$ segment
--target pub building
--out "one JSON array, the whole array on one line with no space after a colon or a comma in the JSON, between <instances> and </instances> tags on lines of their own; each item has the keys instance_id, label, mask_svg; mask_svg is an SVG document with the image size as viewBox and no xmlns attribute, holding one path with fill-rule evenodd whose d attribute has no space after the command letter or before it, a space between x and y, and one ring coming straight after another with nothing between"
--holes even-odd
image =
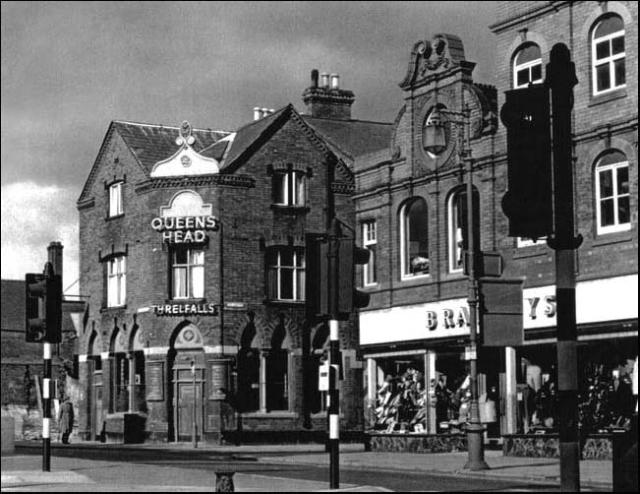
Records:
<instances>
[{"instance_id":1,"label":"pub building","mask_svg":"<svg viewBox=\"0 0 640 494\"><path fill-rule=\"evenodd\" d=\"M551 47L558 40L572 46L579 82L574 91L574 131L576 230L585 238L577 256L576 310L577 314L580 424L583 441L585 458L612 451L598 440L616 427L628 428L638 399L629 385L637 369L638 344L637 211L637 84L624 83L624 64L629 74L637 74L637 43L628 43L616 63L623 66L612 80L600 80L599 54L588 50L601 42L625 44L620 38L637 36L637 4L629 2L559 2L557 11L541 2L499 2L499 20L492 28L498 39L496 58L497 88L473 82L474 64L466 59L461 38L443 33L414 43L405 77L400 84L404 101L396 117L389 148L356 158L356 214L358 241L372 251L371 262L362 268L362 284L371 297L370 305L359 312L359 344L365 364L365 419L373 450L442 451L465 447L464 427L469 415L469 349L468 286L463 264L467 219L463 131L468 128L473 172L473 219L476 245L487 255L502 262L502 274L493 280L515 280L514 290L523 287L514 304L522 311L522 323L488 329L502 331L505 342L519 334L518 341L493 346L481 327L477 352L479 408L487 442L503 443L507 454L538 455L533 435L557 433L555 404L556 372L556 318L554 253L543 240L508 237L508 222L500 204L507 187L506 132L497 115L506 90L542 82ZM557 454L557 435L555 446L546 448L544 454Z\"/></svg>"},{"instance_id":2,"label":"pub building","mask_svg":"<svg viewBox=\"0 0 640 494\"><path fill-rule=\"evenodd\" d=\"M233 132L196 129L185 121L180 127L112 121L77 203L80 217L80 291L89 301L77 347L82 398L79 407L79 435L88 440L125 441L191 441L194 431L199 441L295 440L325 437L326 431L326 399L318 389L318 368L328 349L328 327L305 320L305 235L325 232L331 216L353 226L353 162L356 155L388 145L391 124L351 119L352 92L340 88L338 75L313 72L310 87L304 91L305 115L290 104L278 111L254 108L254 121ZM357 318L340 324L344 374L341 386L341 430L362 431L362 364L357 358Z\"/></svg>"}]
</instances>

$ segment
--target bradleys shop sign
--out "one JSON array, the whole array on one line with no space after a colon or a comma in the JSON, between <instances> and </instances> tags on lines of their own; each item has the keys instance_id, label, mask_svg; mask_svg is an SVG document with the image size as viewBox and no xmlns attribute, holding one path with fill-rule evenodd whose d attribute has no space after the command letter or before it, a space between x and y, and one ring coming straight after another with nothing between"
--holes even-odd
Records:
<instances>
[{"instance_id":1,"label":"bradleys shop sign","mask_svg":"<svg viewBox=\"0 0 640 494\"><path fill-rule=\"evenodd\" d=\"M156 217L151 220L151 227L162 234L162 239L163 243L200 243L206 240L205 230L214 231L219 229L219 221L215 216L208 215L206 216L174 216Z\"/></svg>"}]
</instances>

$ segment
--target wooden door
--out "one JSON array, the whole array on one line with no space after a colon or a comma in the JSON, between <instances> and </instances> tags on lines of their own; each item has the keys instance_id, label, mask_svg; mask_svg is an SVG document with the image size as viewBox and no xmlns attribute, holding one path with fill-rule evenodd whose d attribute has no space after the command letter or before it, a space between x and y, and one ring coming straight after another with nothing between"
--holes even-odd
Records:
<instances>
[{"instance_id":1,"label":"wooden door","mask_svg":"<svg viewBox=\"0 0 640 494\"><path fill-rule=\"evenodd\" d=\"M187 441L192 440L194 411L194 388L193 383L189 383L184 382L178 384L176 410L178 438L179 441ZM196 413L197 435L199 440L202 435L202 413L203 397L201 383L195 383L196 401Z\"/></svg>"}]
</instances>

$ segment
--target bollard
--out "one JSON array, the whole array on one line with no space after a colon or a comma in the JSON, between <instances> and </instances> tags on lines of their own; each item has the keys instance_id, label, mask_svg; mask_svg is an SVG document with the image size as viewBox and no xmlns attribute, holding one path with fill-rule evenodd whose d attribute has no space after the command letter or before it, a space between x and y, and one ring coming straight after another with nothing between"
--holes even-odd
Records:
<instances>
[{"instance_id":1,"label":"bollard","mask_svg":"<svg viewBox=\"0 0 640 494\"><path fill-rule=\"evenodd\" d=\"M233 476L236 472L228 471L221 471L216 473L216 492L234 492Z\"/></svg>"}]
</instances>

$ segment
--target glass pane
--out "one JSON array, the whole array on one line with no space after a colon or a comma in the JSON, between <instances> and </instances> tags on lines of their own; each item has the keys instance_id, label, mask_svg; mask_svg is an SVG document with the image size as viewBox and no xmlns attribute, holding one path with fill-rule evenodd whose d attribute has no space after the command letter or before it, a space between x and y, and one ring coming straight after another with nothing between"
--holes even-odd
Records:
<instances>
[{"instance_id":1,"label":"glass pane","mask_svg":"<svg viewBox=\"0 0 640 494\"><path fill-rule=\"evenodd\" d=\"M276 268L270 268L267 272L267 295L269 299L278 299L277 282L277 272Z\"/></svg>"},{"instance_id":2,"label":"glass pane","mask_svg":"<svg viewBox=\"0 0 640 494\"><path fill-rule=\"evenodd\" d=\"M274 197L274 202L277 204L286 204L286 174L282 173L275 173L273 183L274 191L273 189Z\"/></svg>"},{"instance_id":3,"label":"glass pane","mask_svg":"<svg viewBox=\"0 0 640 494\"><path fill-rule=\"evenodd\" d=\"M296 266L300 267L304 267L305 265L304 253L300 251L297 251L296 254Z\"/></svg>"},{"instance_id":4,"label":"glass pane","mask_svg":"<svg viewBox=\"0 0 640 494\"><path fill-rule=\"evenodd\" d=\"M611 41L612 45L612 52L615 56L615 54L623 53L624 51L624 36L620 36L620 37L613 38Z\"/></svg>"},{"instance_id":5,"label":"glass pane","mask_svg":"<svg viewBox=\"0 0 640 494\"><path fill-rule=\"evenodd\" d=\"M609 226L614 224L614 203L613 199L609 199L601 201L601 226Z\"/></svg>"},{"instance_id":6,"label":"glass pane","mask_svg":"<svg viewBox=\"0 0 640 494\"><path fill-rule=\"evenodd\" d=\"M597 89L598 91L602 91L610 88L611 84L610 81L609 64L605 64L596 67Z\"/></svg>"},{"instance_id":7,"label":"glass pane","mask_svg":"<svg viewBox=\"0 0 640 494\"><path fill-rule=\"evenodd\" d=\"M516 60L516 64L520 65L527 62L531 62L541 58L541 54L539 46L534 44L532 44L525 47L519 51Z\"/></svg>"},{"instance_id":8,"label":"glass pane","mask_svg":"<svg viewBox=\"0 0 640 494\"><path fill-rule=\"evenodd\" d=\"M598 164L600 166L604 165L621 163L627 161L626 155L618 151L614 151L606 154L601 158Z\"/></svg>"},{"instance_id":9,"label":"glass pane","mask_svg":"<svg viewBox=\"0 0 640 494\"><path fill-rule=\"evenodd\" d=\"M618 224L630 223L630 205L629 196L625 196L618 199Z\"/></svg>"},{"instance_id":10,"label":"glass pane","mask_svg":"<svg viewBox=\"0 0 640 494\"><path fill-rule=\"evenodd\" d=\"M529 80L529 70L527 69L524 69L517 71L516 78L516 82L517 86L520 86L528 84Z\"/></svg>"},{"instance_id":11,"label":"glass pane","mask_svg":"<svg viewBox=\"0 0 640 494\"><path fill-rule=\"evenodd\" d=\"M305 177L300 171L294 174L295 178L296 188L296 196L295 194L296 199L295 204L298 205L305 205Z\"/></svg>"},{"instance_id":12,"label":"glass pane","mask_svg":"<svg viewBox=\"0 0 640 494\"><path fill-rule=\"evenodd\" d=\"M305 300L305 271L302 269L298 269L296 271L297 281L296 279L297 284L296 289L296 300Z\"/></svg>"},{"instance_id":13,"label":"glass pane","mask_svg":"<svg viewBox=\"0 0 640 494\"><path fill-rule=\"evenodd\" d=\"M625 166L617 169L617 193L620 195L629 193L629 168Z\"/></svg>"},{"instance_id":14,"label":"glass pane","mask_svg":"<svg viewBox=\"0 0 640 494\"><path fill-rule=\"evenodd\" d=\"M369 262L365 265L365 279L366 283L376 283L376 249L374 244L373 246L367 247L370 252Z\"/></svg>"},{"instance_id":15,"label":"glass pane","mask_svg":"<svg viewBox=\"0 0 640 494\"><path fill-rule=\"evenodd\" d=\"M120 296L119 300L118 305L124 305L126 298L126 276L127 275L123 274L119 277L119 292Z\"/></svg>"},{"instance_id":16,"label":"glass pane","mask_svg":"<svg viewBox=\"0 0 640 494\"><path fill-rule=\"evenodd\" d=\"M289 300L293 299L293 279L294 273L293 269L281 268L280 273L280 298Z\"/></svg>"},{"instance_id":17,"label":"glass pane","mask_svg":"<svg viewBox=\"0 0 640 494\"><path fill-rule=\"evenodd\" d=\"M608 39L607 41L603 41L596 44L596 59L599 60L607 57L610 56L610 43Z\"/></svg>"},{"instance_id":18,"label":"glass pane","mask_svg":"<svg viewBox=\"0 0 640 494\"><path fill-rule=\"evenodd\" d=\"M201 250L191 250L190 253L190 264L199 265L203 265L204 263L204 252Z\"/></svg>"},{"instance_id":19,"label":"glass pane","mask_svg":"<svg viewBox=\"0 0 640 494\"><path fill-rule=\"evenodd\" d=\"M269 249L266 254L266 258L267 266L275 266L277 265L278 257L278 251L275 249Z\"/></svg>"},{"instance_id":20,"label":"glass pane","mask_svg":"<svg viewBox=\"0 0 640 494\"><path fill-rule=\"evenodd\" d=\"M199 266L191 268L191 296L195 298L204 298L204 266Z\"/></svg>"},{"instance_id":21,"label":"glass pane","mask_svg":"<svg viewBox=\"0 0 640 494\"><path fill-rule=\"evenodd\" d=\"M188 260L188 251L184 249L179 249L175 251L174 252L174 264L187 264Z\"/></svg>"},{"instance_id":22,"label":"glass pane","mask_svg":"<svg viewBox=\"0 0 640 494\"><path fill-rule=\"evenodd\" d=\"M615 85L618 86L624 85L626 82L626 77L625 58L614 61L615 83Z\"/></svg>"},{"instance_id":23,"label":"glass pane","mask_svg":"<svg viewBox=\"0 0 640 494\"><path fill-rule=\"evenodd\" d=\"M612 170L607 170L599 172L600 184L600 198L602 199L610 197L613 195L613 183Z\"/></svg>"},{"instance_id":24,"label":"glass pane","mask_svg":"<svg viewBox=\"0 0 640 494\"><path fill-rule=\"evenodd\" d=\"M117 277L110 276L108 279L108 306L113 306L117 305Z\"/></svg>"},{"instance_id":25,"label":"glass pane","mask_svg":"<svg viewBox=\"0 0 640 494\"><path fill-rule=\"evenodd\" d=\"M286 249L281 249L280 252L280 265L283 266L292 266L294 265L293 258L293 249L288 248Z\"/></svg>"},{"instance_id":26,"label":"glass pane","mask_svg":"<svg viewBox=\"0 0 640 494\"><path fill-rule=\"evenodd\" d=\"M531 68L531 81L534 82L541 81L542 79L542 65L536 65L532 67Z\"/></svg>"},{"instance_id":27,"label":"glass pane","mask_svg":"<svg viewBox=\"0 0 640 494\"><path fill-rule=\"evenodd\" d=\"M594 38L597 38L611 34L624 29L624 24L621 18L615 15L611 15L600 22L596 28L594 34Z\"/></svg>"},{"instance_id":28,"label":"glass pane","mask_svg":"<svg viewBox=\"0 0 640 494\"><path fill-rule=\"evenodd\" d=\"M186 289L186 280L187 272L186 268L174 268L173 273L173 298L186 298L187 294Z\"/></svg>"}]
</instances>

